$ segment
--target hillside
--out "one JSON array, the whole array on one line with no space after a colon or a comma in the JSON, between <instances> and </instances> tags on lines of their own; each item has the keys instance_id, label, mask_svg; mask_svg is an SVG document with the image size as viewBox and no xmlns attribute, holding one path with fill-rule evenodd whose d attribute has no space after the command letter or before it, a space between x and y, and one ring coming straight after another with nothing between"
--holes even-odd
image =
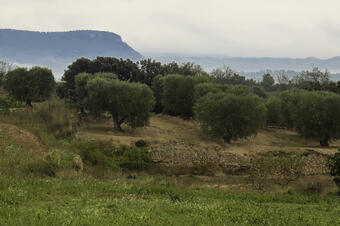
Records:
<instances>
[{"instance_id":1,"label":"hillside","mask_svg":"<svg viewBox=\"0 0 340 226\"><path fill-rule=\"evenodd\" d=\"M31 65L43 65L52 68L55 73L60 75L69 63L80 57L94 58L98 56L111 56L119 58L129 58L133 60L138 60L142 58L142 55L125 43L120 36L114 33L110 32L88 30L84 30L64 32L37 32L20 30L0 29L0 59L15 63Z\"/></svg>"},{"instance_id":2,"label":"hillside","mask_svg":"<svg viewBox=\"0 0 340 226\"><path fill-rule=\"evenodd\" d=\"M292 152L298 154L308 154L310 159L305 159L309 164L308 173L316 174L323 173L327 171L323 157L319 158L320 156L335 153L340 145L340 142L332 142L330 148L320 148L318 142L311 140L302 139L296 132L280 129L269 128L261 130L257 136L242 140L234 141L231 145L227 144L221 140L212 139L203 135L197 122L192 120L184 120L177 117L173 117L165 115L156 115L151 118L149 126L133 130L125 127L124 132L119 132L113 131L113 125L111 121L103 123L93 123L85 124L78 134L79 138L90 140L109 140L118 145L134 145L135 142L141 139L147 141L153 161L163 168L169 168L184 172L188 171L197 170L197 174L204 168L219 168L224 171L233 173L240 170L248 165L249 159L252 155L264 152L277 151Z\"/></svg>"}]
</instances>

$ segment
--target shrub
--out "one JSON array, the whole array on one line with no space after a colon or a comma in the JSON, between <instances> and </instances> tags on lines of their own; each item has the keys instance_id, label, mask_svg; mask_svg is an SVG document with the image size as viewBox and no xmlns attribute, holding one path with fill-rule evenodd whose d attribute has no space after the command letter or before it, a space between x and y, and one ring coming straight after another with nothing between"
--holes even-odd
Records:
<instances>
[{"instance_id":1,"label":"shrub","mask_svg":"<svg viewBox=\"0 0 340 226\"><path fill-rule=\"evenodd\" d=\"M114 154L116 150L112 145L110 142L101 141L97 141L91 140L93 141L81 141L73 142L73 146L78 150L80 155L84 161L86 163L93 166L99 166L104 168L108 168L112 170L114 170L118 168L118 166L115 161L114 156Z\"/></svg>"},{"instance_id":2,"label":"shrub","mask_svg":"<svg viewBox=\"0 0 340 226\"><path fill-rule=\"evenodd\" d=\"M73 110L69 108L66 104L61 101L57 99L52 99L48 101L38 105L36 107L32 112L32 116L38 120L42 121L46 124L49 131L57 138L64 138L71 137L74 133L74 125L77 119Z\"/></svg>"},{"instance_id":3,"label":"shrub","mask_svg":"<svg viewBox=\"0 0 340 226\"><path fill-rule=\"evenodd\" d=\"M147 146L147 142L146 141L141 139L142 140L139 140L135 142L135 146L141 148Z\"/></svg>"},{"instance_id":4,"label":"shrub","mask_svg":"<svg viewBox=\"0 0 340 226\"><path fill-rule=\"evenodd\" d=\"M109 142L103 141L79 141L73 143L74 147L78 150L81 156L85 163L95 166L101 167L113 170L117 170L119 168L131 170L143 170L148 168L151 164L151 160L147 151L146 150L135 147L122 146L118 148L114 146Z\"/></svg>"},{"instance_id":5,"label":"shrub","mask_svg":"<svg viewBox=\"0 0 340 226\"><path fill-rule=\"evenodd\" d=\"M147 169L150 165L151 161L148 153L146 150L133 147L122 146L120 149L120 154L118 158L119 166L122 168L130 170L136 170L138 171Z\"/></svg>"}]
</instances>

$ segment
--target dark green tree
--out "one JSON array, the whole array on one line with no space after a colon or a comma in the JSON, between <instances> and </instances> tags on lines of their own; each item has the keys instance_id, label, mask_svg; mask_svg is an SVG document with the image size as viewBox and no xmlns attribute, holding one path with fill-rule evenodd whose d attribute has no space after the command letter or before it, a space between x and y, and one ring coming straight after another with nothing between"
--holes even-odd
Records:
<instances>
[{"instance_id":1,"label":"dark green tree","mask_svg":"<svg viewBox=\"0 0 340 226\"><path fill-rule=\"evenodd\" d=\"M174 75L169 75L165 77L164 76L163 80L162 101L163 111L168 114L176 116L189 117L193 116L192 110L194 103L194 88L197 84L209 81L208 77L201 76L197 76L193 77L194 76Z\"/></svg>"},{"instance_id":2,"label":"dark green tree","mask_svg":"<svg viewBox=\"0 0 340 226\"><path fill-rule=\"evenodd\" d=\"M245 138L252 135L255 135L258 131L265 123L266 109L264 103L259 97L252 95L238 96L234 94L220 92L218 93L210 93L199 99L194 108L195 117L199 122L204 133L214 137L222 137L228 144L234 139Z\"/></svg>"},{"instance_id":3,"label":"dark green tree","mask_svg":"<svg viewBox=\"0 0 340 226\"><path fill-rule=\"evenodd\" d=\"M270 126L283 126L284 121L281 108L282 104L280 98L276 97L271 97L266 100L266 106L267 110L266 113L267 125Z\"/></svg>"},{"instance_id":4,"label":"dark green tree","mask_svg":"<svg viewBox=\"0 0 340 226\"><path fill-rule=\"evenodd\" d=\"M294 126L299 134L306 138L311 138L318 139L321 146L328 146L330 140L340 138L340 96L336 94L330 92L320 91L314 91L312 92L306 92L302 94L299 102L295 107L294 105L295 110L294 119L293 117Z\"/></svg>"},{"instance_id":5,"label":"dark green tree","mask_svg":"<svg viewBox=\"0 0 340 226\"><path fill-rule=\"evenodd\" d=\"M80 73L92 73L94 72L93 68L93 64L91 60L86 58L79 58L74 62L70 65L68 67L61 79L64 83L59 84L57 93L59 94L59 97L65 97L71 101L71 102L75 102L76 101L75 96L75 76L79 74Z\"/></svg>"},{"instance_id":6,"label":"dark green tree","mask_svg":"<svg viewBox=\"0 0 340 226\"><path fill-rule=\"evenodd\" d=\"M7 73L4 80L4 87L7 92L15 99L19 101L24 101L27 106L32 106L32 102L40 102L48 99L51 95L55 86L55 82L54 77L50 69L38 67L34 67L28 71L26 68L18 68Z\"/></svg>"},{"instance_id":7,"label":"dark green tree","mask_svg":"<svg viewBox=\"0 0 340 226\"><path fill-rule=\"evenodd\" d=\"M267 73L263 75L261 85L262 83L262 85L266 91L272 91L274 86L275 81L273 77L268 73Z\"/></svg>"},{"instance_id":8,"label":"dark green tree","mask_svg":"<svg viewBox=\"0 0 340 226\"><path fill-rule=\"evenodd\" d=\"M163 110L162 100L163 86L163 80L164 76L160 75L158 75L153 78L151 89L152 88L155 98L155 103L154 112L159 113L161 113Z\"/></svg>"},{"instance_id":9,"label":"dark green tree","mask_svg":"<svg viewBox=\"0 0 340 226\"><path fill-rule=\"evenodd\" d=\"M151 87L153 79L158 75L165 75L166 73L165 67L159 62L156 61L149 58L150 59L146 59L139 61L140 69L140 76L139 81L145 84L146 84Z\"/></svg>"},{"instance_id":10,"label":"dark green tree","mask_svg":"<svg viewBox=\"0 0 340 226\"><path fill-rule=\"evenodd\" d=\"M289 90L282 92L279 96L279 97L281 104L281 114L283 118L282 117L283 120L282 125L289 128L293 128L294 126L294 116L296 108L297 104L298 105L303 93L307 92L306 91L299 89L294 88L294 89Z\"/></svg>"}]
</instances>

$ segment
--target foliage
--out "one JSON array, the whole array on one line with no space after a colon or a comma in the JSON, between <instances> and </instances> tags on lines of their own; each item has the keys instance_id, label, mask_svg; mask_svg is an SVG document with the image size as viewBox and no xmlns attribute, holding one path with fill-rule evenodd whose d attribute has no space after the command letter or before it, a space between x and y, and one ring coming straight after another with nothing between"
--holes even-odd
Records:
<instances>
[{"instance_id":1,"label":"foliage","mask_svg":"<svg viewBox=\"0 0 340 226\"><path fill-rule=\"evenodd\" d=\"M282 92L279 96L281 104L281 111L283 119L283 125L289 128L293 128L294 126L294 118L296 107L299 103L300 99L302 95L305 91L300 89L293 89Z\"/></svg>"},{"instance_id":2,"label":"foliage","mask_svg":"<svg viewBox=\"0 0 340 226\"><path fill-rule=\"evenodd\" d=\"M86 163L91 165L105 168L113 170L116 170L120 168L125 169L138 171L147 169L150 165L151 161L148 153L146 150L135 147L122 146L118 148L114 146L109 142L101 141L76 141L78 142L73 142L73 146L79 151L82 158Z\"/></svg>"},{"instance_id":3,"label":"foliage","mask_svg":"<svg viewBox=\"0 0 340 226\"><path fill-rule=\"evenodd\" d=\"M75 76L81 73L85 73L94 74L100 72L104 72L116 74L119 80L133 82L139 82L151 86L153 80L157 75L180 74L191 76L203 75L207 75L200 66L190 62L179 65L175 62L164 64L151 59L145 59L138 62L134 62L128 59L119 59L112 57L98 57L92 61L86 58L80 58L71 64L65 72L62 78L63 82L58 93L60 98L65 98L65 97L73 102L77 101L75 93Z\"/></svg>"},{"instance_id":4,"label":"foliage","mask_svg":"<svg viewBox=\"0 0 340 226\"><path fill-rule=\"evenodd\" d=\"M34 67L28 71L26 68L18 68L7 73L5 77L4 83L4 87L7 92L15 99L19 101L25 101L27 106L31 106L32 101L36 102L40 102L46 100L52 95L53 89L55 85L55 81L52 72L46 68Z\"/></svg>"},{"instance_id":5,"label":"foliage","mask_svg":"<svg viewBox=\"0 0 340 226\"><path fill-rule=\"evenodd\" d=\"M228 144L233 139L245 138L252 135L255 135L265 122L265 111L266 113L265 105L259 97L251 95L238 96L234 94L226 94L221 92L219 93L210 93L206 95L197 102L194 108L195 116L199 122L204 132L209 135L223 138Z\"/></svg>"},{"instance_id":6,"label":"foliage","mask_svg":"<svg viewBox=\"0 0 340 226\"><path fill-rule=\"evenodd\" d=\"M202 76L192 77L180 75L169 75L163 78L163 83L162 102L163 108L165 113L176 116L189 117L193 115L192 109L194 104L194 89L195 85L208 81L208 78Z\"/></svg>"},{"instance_id":7,"label":"foliage","mask_svg":"<svg viewBox=\"0 0 340 226\"><path fill-rule=\"evenodd\" d=\"M57 138L65 138L72 137L76 131L75 125L76 121L75 113L72 108L68 106L60 100L53 98L48 101L37 105L33 111L28 114L32 114L31 117L44 123L47 127L48 131L52 134Z\"/></svg>"},{"instance_id":8,"label":"foliage","mask_svg":"<svg viewBox=\"0 0 340 226\"><path fill-rule=\"evenodd\" d=\"M76 101L75 90L75 76L79 74L80 73L92 73L93 71L92 61L86 58L79 58L74 62L70 65L68 66L67 70L65 70L64 74L61 79L62 83L63 82L60 86L58 93L59 98L64 98L68 99L73 102Z\"/></svg>"},{"instance_id":9,"label":"foliage","mask_svg":"<svg viewBox=\"0 0 340 226\"><path fill-rule=\"evenodd\" d=\"M272 91L273 89L273 88L275 81L273 77L268 73L266 74L264 74L262 80L262 85L266 91Z\"/></svg>"},{"instance_id":10,"label":"foliage","mask_svg":"<svg viewBox=\"0 0 340 226\"><path fill-rule=\"evenodd\" d=\"M246 79L246 77L244 76L239 75L239 74L228 67L224 67L224 68L221 69L221 68L214 69L210 74L215 82L221 84L240 85L246 85L251 86L256 84L256 82L254 80L250 79Z\"/></svg>"},{"instance_id":11,"label":"foliage","mask_svg":"<svg viewBox=\"0 0 340 226\"><path fill-rule=\"evenodd\" d=\"M4 77L7 73L15 68L12 64L5 62L0 60L0 87L2 86L2 82L4 81L2 81Z\"/></svg>"},{"instance_id":12,"label":"foliage","mask_svg":"<svg viewBox=\"0 0 340 226\"><path fill-rule=\"evenodd\" d=\"M319 140L321 146L328 146L329 141L340 137L340 96L336 94L330 92L320 91L316 91L312 92L308 92L301 95L301 99L298 104L299 105L294 106L295 110L294 121L294 126L299 134L307 138L314 138Z\"/></svg>"},{"instance_id":13,"label":"foliage","mask_svg":"<svg viewBox=\"0 0 340 226\"><path fill-rule=\"evenodd\" d=\"M253 86L252 89L253 93L262 98L267 98L267 95L263 87L261 86Z\"/></svg>"},{"instance_id":14,"label":"foliage","mask_svg":"<svg viewBox=\"0 0 340 226\"><path fill-rule=\"evenodd\" d=\"M225 92L231 89L231 87L227 85L212 83L199 83L201 84L197 84L194 89L194 98L196 103L200 98L201 98L209 93L212 93Z\"/></svg>"},{"instance_id":15,"label":"foliage","mask_svg":"<svg viewBox=\"0 0 340 226\"><path fill-rule=\"evenodd\" d=\"M329 82L329 78L330 74L329 73L326 69L325 72L320 71L318 67L314 67L311 71L304 71L299 74L292 79L292 83L294 84L299 88L309 90L321 90L321 87Z\"/></svg>"},{"instance_id":16,"label":"foliage","mask_svg":"<svg viewBox=\"0 0 340 226\"><path fill-rule=\"evenodd\" d=\"M267 112L266 110L267 125L270 126L283 126L284 124L284 118L282 112L282 105L281 101L279 97L272 97L268 99L267 98L266 104Z\"/></svg>"},{"instance_id":17,"label":"foliage","mask_svg":"<svg viewBox=\"0 0 340 226\"><path fill-rule=\"evenodd\" d=\"M154 98L151 89L147 86L143 84L125 82L114 79L115 76L111 74L111 78L99 76L93 78L88 81L85 89L88 93L86 106L88 106L91 111L95 113L102 113L109 112L113 119L115 125L115 129L121 130L121 124L125 123L133 128L137 127L141 127L147 124L149 119L150 113L154 106Z\"/></svg>"},{"instance_id":18,"label":"foliage","mask_svg":"<svg viewBox=\"0 0 340 226\"><path fill-rule=\"evenodd\" d=\"M340 149L338 149L338 152L328 158L328 166L330 170L330 175L334 177L334 179L333 179L337 186L340 188Z\"/></svg>"},{"instance_id":19,"label":"foliage","mask_svg":"<svg viewBox=\"0 0 340 226\"><path fill-rule=\"evenodd\" d=\"M136 147L134 147L122 146L118 152L119 153L118 158L118 164L121 168L131 170L136 170L138 171L147 169L150 167L151 161L150 157L146 149L140 149Z\"/></svg>"},{"instance_id":20,"label":"foliage","mask_svg":"<svg viewBox=\"0 0 340 226\"><path fill-rule=\"evenodd\" d=\"M162 100L163 86L163 79L164 77L160 75L158 75L154 77L152 81L152 85L151 87L153 91L153 93L155 97L155 103L154 112L159 113L161 113L163 110Z\"/></svg>"}]
</instances>

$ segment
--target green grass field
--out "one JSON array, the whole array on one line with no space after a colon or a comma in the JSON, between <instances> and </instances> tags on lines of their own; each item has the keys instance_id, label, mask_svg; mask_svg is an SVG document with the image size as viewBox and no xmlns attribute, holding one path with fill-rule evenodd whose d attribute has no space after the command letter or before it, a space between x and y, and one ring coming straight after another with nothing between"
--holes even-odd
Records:
<instances>
[{"instance_id":1,"label":"green grass field","mask_svg":"<svg viewBox=\"0 0 340 226\"><path fill-rule=\"evenodd\" d=\"M175 186L142 183L138 180L114 180L110 181L89 179L73 180L53 179L27 179L9 178L5 176L0 176L0 225L7 225L340 225L340 198L335 196L307 196L287 194L275 194L233 193L215 189L199 188L186 188Z\"/></svg>"}]
</instances>

